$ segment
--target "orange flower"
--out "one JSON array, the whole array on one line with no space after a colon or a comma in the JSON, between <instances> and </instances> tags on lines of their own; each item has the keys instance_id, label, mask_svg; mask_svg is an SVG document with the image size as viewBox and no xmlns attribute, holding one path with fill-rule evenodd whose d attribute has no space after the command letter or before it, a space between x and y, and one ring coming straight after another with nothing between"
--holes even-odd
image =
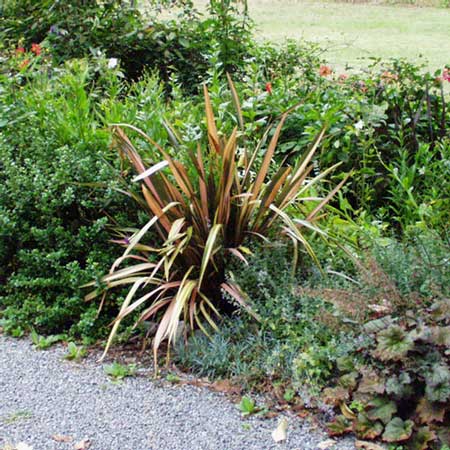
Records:
<instances>
[{"instance_id":1,"label":"orange flower","mask_svg":"<svg viewBox=\"0 0 450 450\"><path fill-rule=\"evenodd\" d=\"M331 68L329 66L325 65L321 65L319 69L319 75L325 77L331 75L333 72Z\"/></svg>"},{"instance_id":2,"label":"orange flower","mask_svg":"<svg viewBox=\"0 0 450 450\"><path fill-rule=\"evenodd\" d=\"M266 92L268 92L271 96L272 92L272 86L271 82L267 82L265 86L265 88Z\"/></svg>"},{"instance_id":3,"label":"orange flower","mask_svg":"<svg viewBox=\"0 0 450 450\"><path fill-rule=\"evenodd\" d=\"M41 54L42 50L39 44L33 43L31 47L31 51L37 56L39 56Z\"/></svg>"},{"instance_id":4,"label":"orange flower","mask_svg":"<svg viewBox=\"0 0 450 450\"><path fill-rule=\"evenodd\" d=\"M381 78L384 82L388 83L392 81L398 80L398 75L396 74L394 74L388 71L386 71L382 73Z\"/></svg>"},{"instance_id":5,"label":"orange flower","mask_svg":"<svg viewBox=\"0 0 450 450\"><path fill-rule=\"evenodd\" d=\"M338 78L340 82L341 81L344 81L348 79L348 75L344 73L345 74L340 74Z\"/></svg>"},{"instance_id":6,"label":"orange flower","mask_svg":"<svg viewBox=\"0 0 450 450\"><path fill-rule=\"evenodd\" d=\"M29 65L30 61L29 59L24 59L26 60L23 60L19 66L19 69L22 70L24 69Z\"/></svg>"}]
</instances>

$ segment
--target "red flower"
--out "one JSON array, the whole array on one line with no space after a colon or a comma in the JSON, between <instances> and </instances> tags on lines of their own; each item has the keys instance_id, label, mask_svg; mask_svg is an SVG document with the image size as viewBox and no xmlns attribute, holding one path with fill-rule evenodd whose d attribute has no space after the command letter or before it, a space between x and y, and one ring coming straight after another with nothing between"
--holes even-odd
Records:
<instances>
[{"instance_id":1,"label":"red flower","mask_svg":"<svg viewBox=\"0 0 450 450\"><path fill-rule=\"evenodd\" d=\"M443 71L442 75L442 79L447 81L450 82L450 69L446 68Z\"/></svg>"},{"instance_id":2,"label":"red flower","mask_svg":"<svg viewBox=\"0 0 450 450\"><path fill-rule=\"evenodd\" d=\"M29 65L30 61L29 59L24 59L26 60L23 60L19 66L19 69L22 70L24 69Z\"/></svg>"},{"instance_id":3,"label":"red flower","mask_svg":"<svg viewBox=\"0 0 450 450\"><path fill-rule=\"evenodd\" d=\"M271 96L272 92L272 86L271 82L267 82L265 86L265 88L266 92L268 92Z\"/></svg>"},{"instance_id":4,"label":"red flower","mask_svg":"<svg viewBox=\"0 0 450 450\"><path fill-rule=\"evenodd\" d=\"M330 75L333 73L332 69L328 66L324 65L321 65L319 69L319 74L320 76L325 77Z\"/></svg>"},{"instance_id":5,"label":"red flower","mask_svg":"<svg viewBox=\"0 0 450 450\"><path fill-rule=\"evenodd\" d=\"M39 56L41 54L42 50L39 44L33 43L31 47L31 51L37 56Z\"/></svg>"},{"instance_id":6,"label":"red flower","mask_svg":"<svg viewBox=\"0 0 450 450\"><path fill-rule=\"evenodd\" d=\"M21 54L25 53L25 49L22 47L18 47L15 51L16 54Z\"/></svg>"}]
</instances>

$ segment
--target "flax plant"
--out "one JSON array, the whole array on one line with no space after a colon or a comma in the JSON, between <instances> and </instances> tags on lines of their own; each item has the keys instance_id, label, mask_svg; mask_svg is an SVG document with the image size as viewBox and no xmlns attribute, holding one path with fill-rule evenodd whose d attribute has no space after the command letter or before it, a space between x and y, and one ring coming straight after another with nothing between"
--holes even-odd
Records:
<instances>
[{"instance_id":1,"label":"flax plant","mask_svg":"<svg viewBox=\"0 0 450 450\"><path fill-rule=\"evenodd\" d=\"M155 316L160 319L153 343L154 360L156 365L158 349L163 341L173 342L177 338L180 320L192 329L199 328L206 333L205 323L215 329L224 304L224 297L231 298L259 319L246 303L245 295L236 284L226 279L226 259L232 256L247 264L250 251L244 244L251 239L268 240L270 235L286 235L294 244L293 265L297 262L299 244L318 263L317 258L305 234L305 230L325 235L316 223L322 210L343 184L344 180L323 198L309 197L313 186L328 175L336 166L331 167L317 176L312 176L312 160L325 131L320 133L302 159L293 167L273 167L273 157L286 115L282 116L261 160L258 156L263 152L264 139L251 151L238 148L238 127L234 129L229 137L220 138L208 91L204 86L204 91L208 145L204 150L199 143L196 150L189 153L194 175L188 175L190 168L175 159L141 130L129 125L113 125L113 133L120 152L129 160L137 173L133 181L141 183L144 205L150 216L148 223L124 243L125 251L113 264L109 273L102 280L108 290L117 286L130 285L130 289L114 322L104 353L108 351L122 319L139 308L140 315L136 324ZM162 159L148 168L124 131L125 128L132 129L154 146ZM301 219L289 216L290 205L313 202L307 214ZM161 246L153 247L146 244L144 239L151 229L159 234ZM234 86L229 79L239 125L243 125L241 110ZM98 289L87 295L86 299L90 300L101 294ZM132 261L132 265L121 268L122 263Z\"/></svg>"}]
</instances>

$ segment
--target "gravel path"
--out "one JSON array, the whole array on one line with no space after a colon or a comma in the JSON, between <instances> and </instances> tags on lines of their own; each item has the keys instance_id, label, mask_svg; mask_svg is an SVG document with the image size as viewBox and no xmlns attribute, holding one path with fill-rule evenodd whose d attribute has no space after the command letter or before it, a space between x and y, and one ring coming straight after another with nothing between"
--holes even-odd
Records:
<instances>
[{"instance_id":1,"label":"gravel path","mask_svg":"<svg viewBox=\"0 0 450 450\"><path fill-rule=\"evenodd\" d=\"M253 450L288 449L309 450L318 449L317 445L327 439L326 435L297 418L289 418L288 439L284 444L274 444L270 432L276 427L278 419L242 418L236 406L221 394L193 386L154 382L148 377L141 376L128 378L119 384L111 382L104 373L101 365L90 359L80 364L62 360L65 349L58 345L47 351L36 351L28 340L16 340L0 335L0 449L23 442L37 450L64 450L73 449L76 443L84 439L91 440L90 450ZM338 441L332 448L346 450L354 449L351 439ZM70 437L71 442L57 442L53 439L55 435Z\"/></svg>"}]
</instances>

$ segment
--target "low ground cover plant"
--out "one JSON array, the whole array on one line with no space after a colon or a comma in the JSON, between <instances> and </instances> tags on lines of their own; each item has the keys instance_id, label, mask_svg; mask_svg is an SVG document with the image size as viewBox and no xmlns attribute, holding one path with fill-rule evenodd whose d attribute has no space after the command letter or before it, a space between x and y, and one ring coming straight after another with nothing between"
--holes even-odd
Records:
<instances>
[{"instance_id":1,"label":"low ground cover plant","mask_svg":"<svg viewBox=\"0 0 450 450\"><path fill-rule=\"evenodd\" d=\"M196 334L189 339L187 347L182 341L177 348L176 360L183 366L188 367L201 375L213 378L231 378L251 389L276 390L282 400L285 392L294 391L294 378L301 383L300 395L306 404L314 404L313 397L330 377L338 357L348 354L354 340L352 326L345 326L340 330L318 318L332 315L335 309L333 305L314 294L300 293L299 287L313 268L307 261L303 265L303 274L292 272L289 249L285 244L277 243L269 247L255 249L248 266L242 267L235 265L230 270L230 274L248 295L248 303L261 319L257 323L241 311L236 311L232 317L225 320L218 331L209 340L204 336Z\"/></svg>"},{"instance_id":2,"label":"low ground cover plant","mask_svg":"<svg viewBox=\"0 0 450 450\"><path fill-rule=\"evenodd\" d=\"M112 364L104 366L104 370L105 374L112 378L115 381L120 381L127 377L131 377L135 375L136 371L136 364L123 365L117 362L113 362Z\"/></svg>"},{"instance_id":3,"label":"low ground cover plant","mask_svg":"<svg viewBox=\"0 0 450 450\"><path fill-rule=\"evenodd\" d=\"M212 379L228 378L250 390L268 392L282 404L319 410L325 419L333 417L328 426L331 435L353 432L362 440L378 439L414 448L439 448L448 442L449 409L448 392L448 290L450 273L446 261L449 245L435 234L430 235L419 233L407 245L398 243L394 239L378 238L359 267L346 278L331 272L329 280L302 275L293 276L286 255L286 247L280 246L258 252L248 267L235 273L236 280L249 291L249 303L262 318L259 324L249 321L246 315L237 313L232 319L225 321L211 340L199 335L191 337L187 346L180 341L175 358L180 365Z\"/></svg>"},{"instance_id":4,"label":"low ground cover plant","mask_svg":"<svg viewBox=\"0 0 450 450\"><path fill-rule=\"evenodd\" d=\"M73 361L78 361L85 357L87 353L87 351L83 346L79 346L75 343L73 342L69 342L67 346L67 352L63 359L65 359Z\"/></svg>"},{"instance_id":5,"label":"low ground cover plant","mask_svg":"<svg viewBox=\"0 0 450 450\"><path fill-rule=\"evenodd\" d=\"M334 435L354 431L362 439L373 439L378 437L387 442L398 442L409 441L414 448L428 448L428 444L433 441L448 442L450 393L449 386L450 377L448 348L450 343L449 312L450 305L448 299L439 299L429 306L422 307L419 319L416 311L410 311L400 318L389 315L367 322L364 326L364 331L370 339L363 348L365 360L355 367L352 362L340 361L341 377L337 388L328 390L327 394L342 406L343 415L338 416L328 427ZM342 405L351 405L353 409L347 408Z\"/></svg>"}]
</instances>

